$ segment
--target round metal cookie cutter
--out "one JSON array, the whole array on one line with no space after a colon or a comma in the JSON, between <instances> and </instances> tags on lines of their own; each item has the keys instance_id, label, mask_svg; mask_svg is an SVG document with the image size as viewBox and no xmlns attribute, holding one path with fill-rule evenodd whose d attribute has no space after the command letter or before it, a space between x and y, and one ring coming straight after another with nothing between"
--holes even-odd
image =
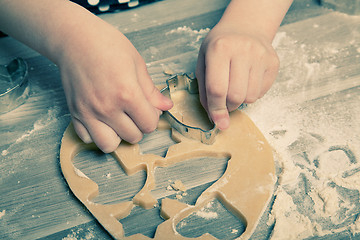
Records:
<instances>
[{"instance_id":1,"label":"round metal cookie cutter","mask_svg":"<svg viewBox=\"0 0 360 240\"><path fill-rule=\"evenodd\" d=\"M24 60L20 58L16 58L6 65L0 65L0 113L5 113L10 111L14 109L25 102L29 95L30 91L29 83L27 78L28 70L27 64Z\"/></svg>"}]
</instances>

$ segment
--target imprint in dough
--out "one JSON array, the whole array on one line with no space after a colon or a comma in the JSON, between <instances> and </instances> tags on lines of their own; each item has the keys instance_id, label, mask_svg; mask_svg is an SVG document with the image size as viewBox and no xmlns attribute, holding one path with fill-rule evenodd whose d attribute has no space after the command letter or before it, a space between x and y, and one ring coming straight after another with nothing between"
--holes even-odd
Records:
<instances>
[{"instance_id":1,"label":"imprint in dough","mask_svg":"<svg viewBox=\"0 0 360 240\"><path fill-rule=\"evenodd\" d=\"M188 239L179 234L176 230L177 224L192 213L198 211L208 203L217 198L234 215L246 223L246 228L240 239L246 239L251 236L272 195L275 181L275 171L272 150L262 134L248 117L242 111L235 111L230 114L230 126L227 130L219 132L214 143L210 145L204 144L199 141L187 138L172 128L172 138L178 143L169 147L168 151L165 157L149 154L141 154L138 143L133 145L123 142L119 146L112 154L129 176L141 170L146 170L147 176L146 181L143 187L134 197L131 201L118 204L108 205L97 204L91 201L99 194L97 184L85 176L79 175L72 161L75 155L84 150L95 148L93 144L84 144L77 136L71 123L66 130L63 137L60 153L61 168L64 176L74 194L88 209L104 228L116 239L151 239L139 233L125 238L123 227L119 220L129 215L134 204L148 209L157 204L157 200L152 196L151 191L155 185L154 171L156 167L166 167L178 162L198 157L225 157L229 159L227 169L221 178L201 194L194 205L187 205L176 200L166 198L161 201L161 216L166 220L158 226L154 239ZM189 122L193 119L202 119L202 116L190 116L196 114L202 114L201 111L182 111L183 119ZM195 239L215 239L211 234L205 234ZM170 127L165 120L160 120L159 128ZM187 101L194 101L199 98L183 98ZM180 106L176 111L181 111Z\"/></svg>"}]
</instances>

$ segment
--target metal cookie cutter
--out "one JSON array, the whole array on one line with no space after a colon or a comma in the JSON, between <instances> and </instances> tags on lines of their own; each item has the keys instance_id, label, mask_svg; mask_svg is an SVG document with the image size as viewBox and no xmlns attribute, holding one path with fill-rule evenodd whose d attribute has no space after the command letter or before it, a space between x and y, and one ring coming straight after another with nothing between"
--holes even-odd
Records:
<instances>
[{"instance_id":1,"label":"metal cookie cutter","mask_svg":"<svg viewBox=\"0 0 360 240\"><path fill-rule=\"evenodd\" d=\"M28 70L26 62L20 58L16 58L6 65L0 65L0 113L5 113L10 111L14 109L20 105L25 102L29 95L29 86L27 76Z\"/></svg>"},{"instance_id":2,"label":"metal cookie cutter","mask_svg":"<svg viewBox=\"0 0 360 240\"><path fill-rule=\"evenodd\" d=\"M215 125L209 130L205 130L201 128L197 127L193 127L185 124L180 121L172 114L168 110L163 113L164 118L170 123L170 125L184 136L188 138L194 139L206 144L210 144L214 143L216 135L218 134L219 130ZM166 80L167 86L161 90L162 94L163 94L171 99L171 93L181 90L187 90L191 94L198 94L198 88L197 79L189 76L189 75L185 73L183 74L178 74L171 77Z\"/></svg>"},{"instance_id":3,"label":"metal cookie cutter","mask_svg":"<svg viewBox=\"0 0 360 240\"><path fill-rule=\"evenodd\" d=\"M185 137L197 140L209 145L214 143L215 138L219 131L215 124L212 129L208 130L203 129L198 127L194 127L184 124L168 111L165 111L163 114L164 118L169 122L171 126L179 132ZM198 84L196 78L192 77L185 73L181 73L183 74L178 74L171 77L166 81L167 86L160 91L165 95L171 99L171 93L180 90L187 90L191 94L198 94ZM238 110L244 109L248 104L244 103L239 106Z\"/></svg>"}]
</instances>

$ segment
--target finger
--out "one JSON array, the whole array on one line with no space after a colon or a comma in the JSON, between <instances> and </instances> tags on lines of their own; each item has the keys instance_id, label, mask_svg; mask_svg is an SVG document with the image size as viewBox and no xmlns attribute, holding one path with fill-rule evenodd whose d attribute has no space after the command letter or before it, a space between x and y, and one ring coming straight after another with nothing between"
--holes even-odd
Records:
<instances>
[{"instance_id":1,"label":"finger","mask_svg":"<svg viewBox=\"0 0 360 240\"><path fill-rule=\"evenodd\" d=\"M218 54L212 54L212 52L209 52L206 57L205 62L206 69L205 70L205 79L207 99L208 111L211 118L218 127L222 130L228 128L229 124L229 117L228 110L226 106L226 98L228 90L229 82L229 73L230 63L228 59L224 55Z\"/></svg>"},{"instance_id":2,"label":"finger","mask_svg":"<svg viewBox=\"0 0 360 240\"><path fill-rule=\"evenodd\" d=\"M226 104L229 112L233 111L239 107L244 101L246 96L248 86L249 74L249 66L246 61L244 61L245 58L237 58L231 61L230 70L229 87L228 91Z\"/></svg>"},{"instance_id":3,"label":"finger","mask_svg":"<svg viewBox=\"0 0 360 240\"><path fill-rule=\"evenodd\" d=\"M117 132L122 133L121 129L122 129L127 125L111 120L122 118L122 114L125 113L132 121L141 132L146 133L152 132L156 129L161 111L153 106L146 97L142 89L141 82L139 82L138 75L138 69L134 67L133 69L128 69L124 74L126 75L121 78L128 79L127 84L122 88L116 103L112 103L110 105L119 106L119 109L109 110L101 112L96 116L103 116L99 119L106 123L109 123L112 128ZM132 135L128 137L124 135L120 135L132 141L136 141L137 138ZM135 132L134 128L130 132Z\"/></svg>"},{"instance_id":4,"label":"finger","mask_svg":"<svg viewBox=\"0 0 360 240\"><path fill-rule=\"evenodd\" d=\"M199 98L202 105L206 111L208 111L207 100L206 96L205 79L205 66L204 55L201 50L200 50L197 61L196 72L196 76L198 84L199 94Z\"/></svg>"},{"instance_id":5,"label":"finger","mask_svg":"<svg viewBox=\"0 0 360 240\"><path fill-rule=\"evenodd\" d=\"M102 122L106 122L117 134L120 138L132 144L139 142L142 139L143 135L139 128L136 125L133 121L126 113L122 112L119 112L107 119L102 119Z\"/></svg>"},{"instance_id":6,"label":"finger","mask_svg":"<svg viewBox=\"0 0 360 240\"><path fill-rule=\"evenodd\" d=\"M164 96L155 86L149 74L148 73L145 62L144 62L141 57L140 64L138 64L138 68L137 75L139 83L143 91L146 98L151 104L153 106L159 110L164 111L166 111L170 109L173 105L172 101L167 97Z\"/></svg>"},{"instance_id":7,"label":"finger","mask_svg":"<svg viewBox=\"0 0 360 240\"><path fill-rule=\"evenodd\" d=\"M72 117L72 120L74 127L75 130L80 139L85 143L88 144L93 142L91 137L88 131L83 124L79 120L74 117Z\"/></svg>"},{"instance_id":8,"label":"finger","mask_svg":"<svg viewBox=\"0 0 360 240\"><path fill-rule=\"evenodd\" d=\"M155 130L157 126L161 112L161 111L153 106L148 100L145 96L140 86L136 88L132 88L132 93L133 91L132 98L124 108L123 110L130 118L141 132L145 133L149 133Z\"/></svg>"},{"instance_id":9,"label":"finger","mask_svg":"<svg viewBox=\"0 0 360 240\"><path fill-rule=\"evenodd\" d=\"M98 147L101 150L105 153L109 153L114 151L118 146L119 145L121 140L120 138L114 130L106 124L96 119L90 119L92 120L88 120L85 126L89 133L91 135L94 142Z\"/></svg>"},{"instance_id":10,"label":"finger","mask_svg":"<svg viewBox=\"0 0 360 240\"><path fill-rule=\"evenodd\" d=\"M260 65L262 64L253 64L253 65L250 70L249 75L248 89L247 92L245 102L248 103L252 103L256 101L260 96L260 94L262 87L262 83L264 75L264 68Z\"/></svg>"}]
</instances>

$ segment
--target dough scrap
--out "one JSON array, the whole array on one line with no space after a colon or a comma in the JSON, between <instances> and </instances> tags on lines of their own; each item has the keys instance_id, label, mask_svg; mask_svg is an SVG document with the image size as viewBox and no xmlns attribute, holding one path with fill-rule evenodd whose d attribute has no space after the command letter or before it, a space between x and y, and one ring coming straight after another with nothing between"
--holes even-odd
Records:
<instances>
[{"instance_id":1,"label":"dough scrap","mask_svg":"<svg viewBox=\"0 0 360 240\"><path fill-rule=\"evenodd\" d=\"M247 239L251 236L273 193L275 178L275 171L272 150L262 134L246 114L240 111L235 111L230 114L230 127L216 136L215 142L211 145L204 144L196 140L187 138L172 128L172 138L178 143L169 147L168 151L165 157L149 154L141 154L139 145L122 142L112 154L118 161L126 173L130 175L142 170L146 170L147 176L146 181L143 187L134 197L131 201L110 205L97 204L92 201L99 193L97 184L90 179L79 176L72 161L76 154L84 150L96 148L93 144L84 144L77 136L71 123L64 133L60 153L60 164L64 176L74 194L88 209L104 228L116 239L151 239L141 234L136 234L125 238L123 227L119 220L129 215L134 204L147 209L151 208L157 204L157 200L152 196L151 191L155 186L154 172L156 167L166 167L179 162L198 157L225 157L229 158L227 169L221 178L201 194L194 205L187 205L176 200L166 198L162 200L161 209L161 216L166 220L157 227L154 239L188 239L179 234L176 230L176 225L190 214L199 210L212 200L217 199L235 216L243 220L246 224L245 232L238 238ZM195 239L217 239L209 234L205 234ZM162 119L159 126L170 128ZM198 111L190 111L190 114L198 114ZM183 119L192 118L188 114ZM194 117L199 120L199 115Z\"/></svg>"},{"instance_id":2,"label":"dough scrap","mask_svg":"<svg viewBox=\"0 0 360 240\"><path fill-rule=\"evenodd\" d=\"M183 191L183 192L187 190L186 186L179 180L174 181L170 186L174 189L172 190L179 191Z\"/></svg>"}]
</instances>

